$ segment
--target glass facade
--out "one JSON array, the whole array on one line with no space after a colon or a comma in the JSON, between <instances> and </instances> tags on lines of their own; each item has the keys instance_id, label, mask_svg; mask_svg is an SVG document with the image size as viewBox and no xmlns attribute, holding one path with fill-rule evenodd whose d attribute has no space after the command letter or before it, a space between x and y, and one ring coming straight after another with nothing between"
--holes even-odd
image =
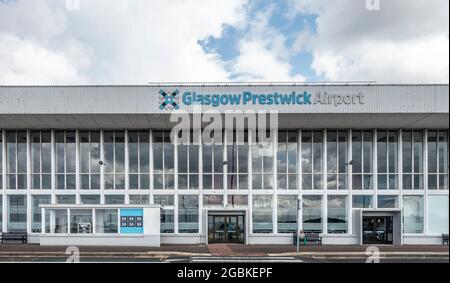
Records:
<instances>
[{"instance_id":1,"label":"glass facade","mask_svg":"<svg viewBox=\"0 0 450 283\"><path fill-rule=\"evenodd\" d=\"M423 190L423 170L424 166L423 161L423 141L424 139L422 131L403 131L402 136L402 153L403 163L402 161L403 169L403 190Z\"/></svg>"},{"instance_id":2,"label":"glass facade","mask_svg":"<svg viewBox=\"0 0 450 283\"><path fill-rule=\"evenodd\" d=\"M203 187L204 190L220 190L224 189L223 175L224 169L224 155L223 136L220 138L214 136L213 142L208 144L203 142L202 147L202 153Z\"/></svg>"},{"instance_id":3,"label":"glass facade","mask_svg":"<svg viewBox=\"0 0 450 283\"><path fill-rule=\"evenodd\" d=\"M422 234L424 230L424 224L423 220L424 216L424 201L423 196L403 196L403 216L404 220L403 227L404 233L411 234Z\"/></svg>"},{"instance_id":4,"label":"glass facade","mask_svg":"<svg viewBox=\"0 0 450 283\"><path fill-rule=\"evenodd\" d=\"M253 233L272 233L273 229L272 208L273 197L270 195L253 195Z\"/></svg>"},{"instance_id":5,"label":"glass facade","mask_svg":"<svg viewBox=\"0 0 450 283\"><path fill-rule=\"evenodd\" d=\"M197 195L179 195L178 200L178 222L179 226L178 229L179 233L198 233L199 211L198 209L199 205L199 199Z\"/></svg>"},{"instance_id":6,"label":"glass facade","mask_svg":"<svg viewBox=\"0 0 450 283\"><path fill-rule=\"evenodd\" d=\"M260 138L257 136L256 141L252 143L251 149L252 153L252 190L270 190L274 189L274 147L273 143L264 143L259 141ZM269 133L266 133L266 137L270 137Z\"/></svg>"},{"instance_id":7,"label":"glass facade","mask_svg":"<svg viewBox=\"0 0 450 283\"><path fill-rule=\"evenodd\" d=\"M104 190L121 190L125 189L125 133L121 131L105 131L104 134Z\"/></svg>"},{"instance_id":8,"label":"glass facade","mask_svg":"<svg viewBox=\"0 0 450 283\"><path fill-rule=\"evenodd\" d=\"M336 196L328 196L327 204L328 206L327 210L328 214L327 219L328 229L328 233L333 234L346 234L348 230L348 224L347 215L348 211L347 206L347 196L334 195Z\"/></svg>"},{"instance_id":9,"label":"glass facade","mask_svg":"<svg viewBox=\"0 0 450 283\"><path fill-rule=\"evenodd\" d=\"M398 131L377 131L377 162L378 174L377 176L378 190L395 190L399 189L398 184Z\"/></svg>"},{"instance_id":10,"label":"glass facade","mask_svg":"<svg viewBox=\"0 0 450 283\"><path fill-rule=\"evenodd\" d=\"M347 131L327 131L327 178L326 176L328 190L344 190L348 189L347 173L348 167L348 135Z\"/></svg>"},{"instance_id":11,"label":"glass facade","mask_svg":"<svg viewBox=\"0 0 450 283\"><path fill-rule=\"evenodd\" d=\"M42 189L51 189L51 131L45 131L41 132L37 131L33 131L30 133L31 145L31 189L37 190Z\"/></svg>"},{"instance_id":12,"label":"glass facade","mask_svg":"<svg viewBox=\"0 0 450 283\"><path fill-rule=\"evenodd\" d=\"M352 199L352 203L353 203L352 207L355 208L373 208L373 196L371 195L354 195Z\"/></svg>"},{"instance_id":13,"label":"glass facade","mask_svg":"<svg viewBox=\"0 0 450 283\"><path fill-rule=\"evenodd\" d=\"M174 189L174 146L171 142L170 137L170 132L157 131L153 133L153 159L154 183L153 187L155 190L170 189Z\"/></svg>"},{"instance_id":14,"label":"glass facade","mask_svg":"<svg viewBox=\"0 0 450 283\"><path fill-rule=\"evenodd\" d=\"M80 144L79 143L80 151L80 188L84 190L100 190L100 166L99 161L101 160L100 153L100 132L81 131L79 134Z\"/></svg>"},{"instance_id":15,"label":"glass facade","mask_svg":"<svg viewBox=\"0 0 450 283\"><path fill-rule=\"evenodd\" d=\"M428 131L428 190L448 190L448 131Z\"/></svg>"},{"instance_id":16,"label":"glass facade","mask_svg":"<svg viewBox=\"0 0 450 283\"><path fill-rule=\"evenodd\" d=\"M277 190L297 190L298 188L297 184L298 172L298 132L292 131L287 132L283 131L278 133L278 139L277 162Z\"/></svg>"},{"instance_id":17,"label":"glass facade","mask_svg":"<svg viewBox=\"0 0 450 283\"><path fill-rule=\"evenodd\" d=\"M76 131L56 131L55 134L56 173L55 180L56 178L56 189L61 190L76 190Z\"/></svg>"},{"instance_id":18,"label":"glass facade","mask_svg":"<svg viewBox=\"0 0 450 283\"><path fill-rule=\"evenodd\" d=\"M322 217L322 196L318 195L304 195L302 199L303 223L303 232L309 232L322 233L323 228L322 225L323 220Z\"/></svg>"},{"instance_id":19,"label":"glass facade","mask_svg":"<svg viewBox=\"0 0 450 283\"><path fill-rule=\"evenodd\" d=\"M373 189L373 131L352 131L352 161L354 161L352 168L352 190L369 190Z\"/></svg>"},{"instance_id":20,"label":"glass facade","mask_svg":"<svg viewBox=\"0 0 450 283\"><path fill-rule=\"evenodd\" d=\"M302 155L302 190L319 190L323 189L323 180L322 176L323 170L323 133L320 131L302 131L301 135L302 139L301 149Z\"/></svg>"},{"instance_id":21,"label":"glass facade","mask_svg":"<svg viewBox=\"0 0 450 283\"><path fill-rule=\"evenodd\" d=\"M190 140L187 142L183 142L179 144L177 148L178 152L178 189L199 189L199 171L200 147L198 141L195 137L195 135L199 136L199 132L190 132ZM196 142L193 141L196 140Z\"/></svg>"},{"instance_id":22,"label":"glass facade","mask_svg":"<svg viewBox=\"0 0 450 283\"><path fill-rule=\"evenodd\" d=\"M6 131L6 175L6 188L12 190L27 190L27 179L26 175L27 171L27 131Z\"/></svg>"},{"instance_id":23,"label":"glass facade","mask_svg":"<svg viewBox=\"0 0 450 283\"><path fill-rule=\"evenodd\" d=\"M449 233L449 197L444 195L430 195L428 198L427 212L428 216L428 234L433 235L441 235L442 233L447 234Z\"/></svg>"},{"instance_id":24,"label":"glass facade","mask_svg":"<svg viewBox=\"0 0 450 283\"><path fill-rule=\"evenodd\" d=\"M32 223L31 232L34 233L40 233L41 231L42 216L41 209L39 205L47 204L51 204L51 195L33 195L32 198Z\"/></svg>"},{"instance_id":25,"label":"glass facade","mask_svg":"<svg viewBox=\"0 0 450 283\"><path fill-rule=\"evenodd\" d=\"M278 195L278 206L277 210L278 214L277 216L278 228L278 233L291 233L297 231L297 219L298 215L297 209L298 197L295 195Z\"/></svg>"},{"instance_id":26,"label":"glass facade","mask_svg":"<svg viewBox=\"0 0 450 283\"><path fill-rule=\"evenodd\" d=\"M161 233L200 233L202 207L221 207L226 202L229 207L248 208L250 229L249 233L291 233L297 229L297 199L302 198L301 225L302 230L336 234L349 234L349 211L358 208L403 209L404 233L435 235L449 228L438 224L448 217L448 176L448 130L335 130L289 130L276 132L276 142L264 146L250 141L250 132L224 132L221 139L212 144L194 142L194 131L188 144L172 145L169 131L133 130L108 131L68 130L45 130L2 130L0 137L0 164L1 230L40 232L41 220L39 205L49 203L53 200L55 204L160 204L164 206L161 215ZM62 211L58 221L69 221ZM63 231L63 225L51 229ZM110 227L103 230L112 231L118 228ZM324 190L330 191L326 196Z\"/></svg>"},{"instance_id":27,"label":"glass facade","mask_svg":"<svg viewBox=\"0 0 450 283\"><path fill-rule=\"evenodd\" d=\"M237 189L241 190L249 188L248 181L249 183L248 174L249 173L248 164L249 152L248 137L247 133L241 132L228 132L227 135L233 135L229 139L231 143L227 143L227 168L227 188L231 190L235 190Z\"/></svg>"}]
</instances>

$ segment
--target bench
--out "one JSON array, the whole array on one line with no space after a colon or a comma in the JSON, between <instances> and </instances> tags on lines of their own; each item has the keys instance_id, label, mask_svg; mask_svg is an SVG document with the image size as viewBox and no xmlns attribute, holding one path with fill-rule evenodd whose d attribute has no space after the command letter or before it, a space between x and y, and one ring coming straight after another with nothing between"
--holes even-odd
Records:
<instances>
[{"instance_id":1,"label":"bench","mask_svg":"<svg viewBox=\"0 0 450 283\"><path fill-rule=\"evenodd\" d=\"M299 240L304 242L303 243L305 246L309 241L318 245L322 245L322 236L320 235L321 234L308 232L303 234L304 237ZM294 245L298 244L297 243L297 233L294 233L293 236L294 241Z\"/></svg>"},{"instance_id":2,"label":"bench","mask_svg":"<svg viewBox=\"0 0 450 283\"><path fill-rule=\"evenodd\" d=\"M449 245L449 234L442 234L442 244L445 245L445 244Z\"/></svg>"},{"instance_id":3,"label":"bench","mask_svg":"<svg viewBox=\"0 0 450 283\"><path fill-rule=\"evenodd\" d=\"M6 232L2 233L1 234L1 242L2 244L7 241L20 241L24 244L27 243L27 233L25 232Z\"/></svg>"}]
</instances>

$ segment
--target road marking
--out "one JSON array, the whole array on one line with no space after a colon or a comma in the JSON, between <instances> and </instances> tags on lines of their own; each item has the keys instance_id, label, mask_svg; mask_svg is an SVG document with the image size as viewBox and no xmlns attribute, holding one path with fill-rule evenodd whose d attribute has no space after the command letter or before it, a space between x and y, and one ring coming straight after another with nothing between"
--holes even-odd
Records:
<instances>
[{"instance_id":1,"label":"road marking","mask_svg":"<svg viewBox=\"0 0 450 283\"><path fill-rule=\"evenodd\" d=\"M191 261L194 263L216 263L214 262L221 263L302 263L303 261L297 258L293 257L216 257L192 257Z\"/></svg>"}]
</instances>

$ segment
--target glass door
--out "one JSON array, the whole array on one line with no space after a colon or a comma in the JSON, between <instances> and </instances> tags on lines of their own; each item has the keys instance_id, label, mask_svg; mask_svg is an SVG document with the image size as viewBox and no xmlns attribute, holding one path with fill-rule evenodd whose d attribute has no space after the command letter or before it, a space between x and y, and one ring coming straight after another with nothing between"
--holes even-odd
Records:
<instances>
[{"instance_id":1,"label":"glass door","mask_svg":"<svg viewBox=\"0 0 450 283\"><path fill-rule=\"evenodd\" d=\"M372 216L367 217L363 217L363 244L393 244L393 216L382 217Z\"/></svg>"},{"instance_id":2,"label":"glass door","mask_svg":"<svg viewBox=\"0 0 450 283\"><path fill-rule=\"evenodd\" d=\"M208 218L208 243L245 243L245 230L244 215L209 215Z\"/></svg>"}]
</instances>

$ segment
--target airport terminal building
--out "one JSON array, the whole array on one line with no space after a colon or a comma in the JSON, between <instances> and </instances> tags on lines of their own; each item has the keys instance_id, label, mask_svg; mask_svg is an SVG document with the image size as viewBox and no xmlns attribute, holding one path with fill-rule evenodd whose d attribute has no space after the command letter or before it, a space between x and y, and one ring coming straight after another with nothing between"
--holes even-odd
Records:
<instances>
[{"instance_id":1,"label":"airport terminal building","mask_svg":"<svg viewBox=\"0 0 450 283\"><path fill-rule=\"evenodd\" d=\"M166 243L195 243L292 244L292 233L298 230L321 234L324 244L441 244L441 234L448 234L449 218L448 164L449 150L449 84L392 85L358 83L340 84L172 84L132 86L0 86L0 232L26 232L30 241L44 245L113 245L156 246ZM277 112L277 125L264 130L272 141L262 147L258 128L251 123L242 128L228 127L214 133L214 142L205 142L202 138L209 121L203 114L201 127L188 128L189 141L178 142L179 135L171 136L171 131L178 123L171 118L175 113L188 112L194 125L196 114L219 113L219 117L232 113L245 117L260 110Z\"/></svg>"}]
</instances>

